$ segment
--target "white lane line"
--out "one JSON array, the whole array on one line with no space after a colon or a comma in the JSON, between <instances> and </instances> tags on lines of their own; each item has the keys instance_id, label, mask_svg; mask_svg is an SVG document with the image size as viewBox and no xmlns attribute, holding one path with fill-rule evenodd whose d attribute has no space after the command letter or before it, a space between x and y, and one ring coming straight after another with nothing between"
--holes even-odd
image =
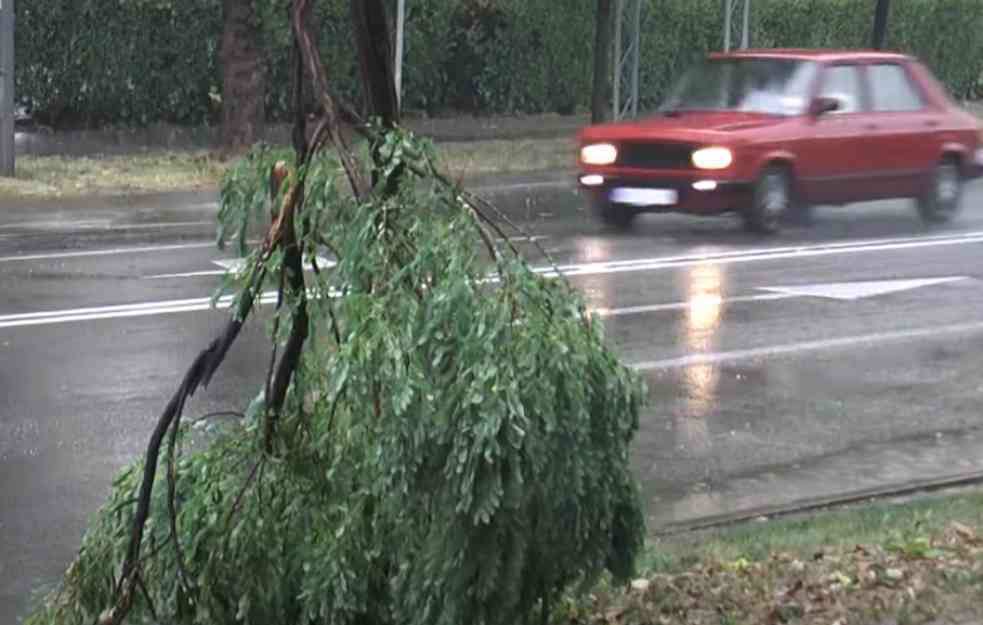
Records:
<instances>
[{"instance_id":1,"label":"white lane line","mask_svg":"<svg viewBox=\"0 0 983 625\"><path fill-rule=\"evenodd\" d=\"M129 317L147 316L207 310L212 309L211 298L195 298L182 300L89 308L9 315L0 317L0 328L19 327ZM277 301L277 292L263 292L259 298L260 304L271 304ZM233 296L224 296L216 302L216 308L223 309L230 307L233 300Z\"/></svg>"},{"instance_id":2,"label":"white lane line","mask_svg":"<svg viewBox=\"0 0 983 625\"><path fill-rule=\"evenodd\" d=\"M639 259L631 261L590 263L564 266L559 267L560 273L567 277L571 277L682 268L710 262L721 265L792 258L802 258L832 255L866 253L939 246L961 245L975 243L983 243L983 235L953 239L881 244L869 244L835 248L831 249L827 247L803 248L785 252L765 252L741 255L733 254L687 259L683 257L668 259ZM557 277L557 271L550 267L536 268L537 273L550 277Z\"/></svg>"},{"instance_id":3,"label":"white lane line","mask_svg":"<svg viewBox=\"0 0 983 625\"><path fill-rule=\"evenodd\" d=\"M733 351L697 354L667 359L638 362L628 365L638 371L670 370L694 366L719 364L737 361L857 346L909 340L955 334L967 334L983 331L983 322L966 323L870 334L832 339L818 340Z\"/></svg>"},{"instance_id":4,"label":"white lane line","mask_svg":"<svg viewBox=\"0 0 983 625\"><path fill-rule=\"evenodd\" d=\"M187 272L181 273L159 274L144 277L143 279L149 280L156 279L183 278L205 276L221 276L225 274L227 270L204 270L202 271Z\"/></svg>"},{"instance_id":5,"label":"white lane line","mask_svg":"<svg viewBox=\"0 0 983 625\"><path fill-rule=\"evenodd\" d=\"M611 309L605 308L589 309L590 314L603 318L644 314L658 312L690 309L703 303L700 299L687 301L659 304L635 306ZM758 295L740 296L728 298L714 298L714 304L724 305L737 303L780 300L802 298L803 295L787 293L771 293Z\"/></svg>"},{"instance_id":6,"label":"white lane line","mask_svg":"<svg viewBox=\"0 0 983 625\"><path fill-rule=\"evenodd\" d=\"M195 226L215 225L214 219L205 221L194 221L128 224L121 224L115 225L110 222L103 221L83 222L27 222L16 224L0 226L0 231L16 231L39 228L54 232L75 231L99 231L106 232L136 230L161 229Z\"/></svg>"},{"instance_id":7,"label":"white lane line","mask_svg":"<svg viewBox=\"0 0 983 625\"><path fill-rule=\"evenodd\" d=\"M213 309L211 297L187 299L64 310L16 314L0 316L0 329L5 328L55 324L118 318L149 316L188 312L205 311ZM260 294L259 305L268 305L277 303L278 295L277 291L267 291ZM234 299L233 295L227 295L217 299L214 309L226 309L230 307ZM333 290L329 295L336 297L341 294ZM313 290L308 296L315 297Z\"/></svg>"},{"instance_id":8,"label":"white lane line","mask_svg":"<svg viewBox=\"0 0 983 625\"><path fill-rule=\"evenodd\" d=\"M968 280L968 276L953 276L949 277L916 279L903 279L806 284L787 286L757 287L761 290L776 293L784 293L798 295L805 297L814 297L849 301L926 287Z\"/></svg>"},{"instance_id":9,"label":"white lane line","mask_svg":"<svg viewBox=\"0 0 983 625\"><path fill-rule=\"evenodd\" d=\"M533 189L565 189L576 190L572 176L570 180L543 181L524 183L518 183L499 185L490 185L474 187L471 191L478 194L498 193L518 190Z\"/></svg>"},{"instance_id":10,"label":"white lane line","mask_svg":"<svg viewBox=\"0 0 983 625\"><path fill-rule=\"evenodd\" d=\"M605 266L618 267L623 266L646 265L654 262L665 263L673 263L691 261L708 261L738 257L771 254L800 254L817 250L839 250L845 248L865 248L871 246L882 246L892 244L904 244L913 242L956 241L973 238L973 242L983 235L983 231L973 231L964 233L954 234L860 240L836 243L824 243L809 245L758 248L664 257L645 258L616 261L601 261L590 263L570 264L560 267L561 271L574 270L583 267L598 267Z\"/></svg>"},{"instance_id":11,"label":"white lane line","mask_svg":"<svg viewBox=\"0 0 983 625\"><path fill-rule=\"evenodd\" d=\"M247 260L243 258L237 258L235 259L225 259L213 260L212 263L223 268L218 270L207 270L177 273L159 274L142 277L146 280L180 278L208 276L221 276L230 271L234 273L240 273L247 267ZM330 260L319 256L315 258L319 270L325 269L329 269L337 265L336 261ZM313 271L314 266L309 259L305 259L303 264L305 271Z\"/></svg>"},{"instance_id":12,"label":"white lane line","mask_svg":"<svg viewBox=\"0 0 983 625\"><path fill-rule=\"evenodd\" d=\"M824 255L832 254L888 250L939 245L956 245L983 241L983 230L956 234L863 240L806 246L769 247L711 253L576 264L560 266L561 272L568 275L588 275L621 271L643 271L675 266L684 267L697 263L715 261L723 263ZM68 252L58 252L0 257L0 263L55 259L148 253L214 247L214 242L197 243L121 248ZM544 267L536 270L540 273L555 275L552 268Z\"/></svg>"},{"instance_id":13,"label":"white lane line","mask_svg":"<svg viewBox=\"0 0 983 625\"><path fill-rule=\"evenodd\" d=\"M215 242L198 243L122 248L69 252L62 252L0 257L0 263L25 261L106 256L111 255L134 254L154 252L215 247Z\"/></svg>"},{"instance_id":14,"label":"white lane line","mask_svg":"<svg viewBox=\"0 0 983 625\"><path fill-rule=\"evenodd\" d=\"M127 317L145 316L211 310L211 298L186 299L49 311L13 314L0 316L0 328L31 326ZM679 302L611 309L590 309L590 313L603 318L672 310L686 309L694 305L693 301ZM722 305L739 302L768 301L794 298L800 296L787 294L758 294L760 295L741 296L719 300ZM277 295L275 291L263 292L259 303L266 304L275 303ZM224 296L218 300L216 307L221 309L228 308L232 300L232 296Z\"/></svg>"}]
</instances>

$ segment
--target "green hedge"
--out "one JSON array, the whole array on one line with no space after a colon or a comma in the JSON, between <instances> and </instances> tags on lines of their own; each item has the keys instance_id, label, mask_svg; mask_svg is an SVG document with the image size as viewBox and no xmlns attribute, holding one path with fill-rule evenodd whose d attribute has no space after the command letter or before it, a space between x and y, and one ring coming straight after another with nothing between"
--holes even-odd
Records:
<instances>
[{"instance_id":1,"label":"green hedge","mask_svg":"<svg viewBox=\"0 0 983 625\"><path fill-rule=\"evenodd\" d=\"M17 2L17 89L42 121L54 125L142 124L158 121L189 124L217 121L220 105L220 70L218 56L222 29L220 0L24 0ZM448 110L479 112L570 112L588 104L595 4L592 0L408 0L404 82L406 107L434 114ZM983 90L983 0L899 0L892 6L889 46L921 56L958 97L977 97ZM721 47L722 0L647 0L643 12L641 89L646 107L657 102L680 71L704 52ZM752 42L755 46L854 47L867 45L873 3L868 0L753 0ZM257 0L264 29L268 81L267 110L272 120L288 118L290 37L283 0ZM347 0L323 0L318 3L317 26L325 59L340 92L357 99L357 71L348 24Z\"/></svg>"}]
</instances>

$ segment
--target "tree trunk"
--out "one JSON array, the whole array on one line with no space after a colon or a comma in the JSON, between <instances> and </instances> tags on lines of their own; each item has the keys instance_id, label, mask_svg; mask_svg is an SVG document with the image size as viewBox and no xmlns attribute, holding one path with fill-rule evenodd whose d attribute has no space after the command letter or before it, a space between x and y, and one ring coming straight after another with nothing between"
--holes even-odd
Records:
<instances>
[{"instance_id":1,"label":"tree trunk","mask_svg":"<svg viewBox=\"0 0 983 625\"><path fill-rule=\"evenodd\" d=\"M890 6L890 0L877 0L875 11L872 38L872 46L875 50L879 50L883 49L885 43L887 28Z\"/></svg>"},{"instance_id":2,"label":"tree trunk","mask_svg":"<svg viewBox=\"0 0 983 625\"><path fill-rule=\"evenodd\" d=\"M399 124L399 112L398 99L395 88L393 40L384 0L351 0L351 9L361 74L370 116L380 117L384 126L391 127Z\"/></svg>"},{"instance_id":3,"label":"tree trunk","mask_svg":"<svg viewBox=\"0 0 983 625\"><path fill-rule=\"evenodd\" d=\"M351 0L351 9L361 74L369 116L379 118L384 128L393 128L399 124L399 104L394 75L394 56L391 31L384 0ZM373 186L379 183L384 160L379 143L370 147L373 159L372 182ZM391 195L397 193L399 180L403 173L403 168L399 167L388 176L385 187L386 194Z\"/></svg>"},{"instance_id":4,"label":"tree trunk","mask_svg":"<svg viewBox=\"0 0 983 625\"><path fill-rule=\"evenodd\" d=\"M223 14L224 26L220 56L223 82L222 101L223 105L221 141L223 154L229 156L241 153L260 140L265 119L265 85L261 54L261 31L253 0L223 0Z\"/></svg>"},{"instance_id":5,"label":"tree trunk","mask_svg":"<svg viewBox=\"0 0 983 625\"><path fill-rule=\"evenodd\" d=\"M614 0L598 0L595 28L593 83L591 115L592 123L600 123L610 120L611 116L612 89L611 80L611 63L609 56L612 46L612 36L614 13Z\"/></svg>"}]
</instances>

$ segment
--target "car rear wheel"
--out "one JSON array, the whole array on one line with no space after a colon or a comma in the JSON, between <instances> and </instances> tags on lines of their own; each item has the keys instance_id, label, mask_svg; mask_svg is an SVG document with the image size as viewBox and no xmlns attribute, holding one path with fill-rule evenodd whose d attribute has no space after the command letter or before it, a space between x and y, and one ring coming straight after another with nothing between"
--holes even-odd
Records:
<instances>
[{"instance_id":1,"label":"car rear wheel","mask_svg":"<svg viewBox=\"0 0 983 625\"><path fill-rule=\"evenodd\" d=\"M769 166L763 171L754 185L751 205L743 213L744 222L747 229L753 232L764 234L774 234L780 230L782 220L790 212L792 201L792 181L787 169L779 166Z\"/></svg>"},{"instance_id":2,"label":"car rear wheel","mask_svg":"<svg viewBox=\"0 0 983 625\"><path fill-rule=\"evenodd\" d=\"M619 230L629 230L634 220L637 215L637 211L629 206L616 204L606 201L601 201L596 207L596 211L600 220L607 226Z\"/></svg>"},{"instance_id":3,"label":"car rear wheel","mask_svg":"<svg viewBox=\"0 0 983 625\"><path fill-rule=\"evenodd\" d=\"M949 222L958 214L961 205L963 181L958 161L952 158L947 158L937 165L931 176L930 182L923 194L918 200L918 211L921 218L926 224L937 224Z\"/></svg>"}]
</instances>

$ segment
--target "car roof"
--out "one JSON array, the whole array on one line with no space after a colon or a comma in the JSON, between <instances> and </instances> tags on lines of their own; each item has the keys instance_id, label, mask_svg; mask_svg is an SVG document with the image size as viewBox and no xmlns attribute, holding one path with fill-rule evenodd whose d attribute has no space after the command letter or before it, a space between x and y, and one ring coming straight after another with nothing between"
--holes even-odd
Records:
<instances>
[{"instance_id":1,"label":"car roof","mask_svg":"<svg viewBox=\"0 0 983 625\"><path fill-rule=\"evenodd\" d=\"M774 49L753 49L733 51L728 53L712 53L709 58L783 58L829 62L853 60L865 61L888 60L894 61L903 60L911 60L910 56L897 53L860 49L816 49L794 48L776 48Z\"/></svg>"}]
</instances>

